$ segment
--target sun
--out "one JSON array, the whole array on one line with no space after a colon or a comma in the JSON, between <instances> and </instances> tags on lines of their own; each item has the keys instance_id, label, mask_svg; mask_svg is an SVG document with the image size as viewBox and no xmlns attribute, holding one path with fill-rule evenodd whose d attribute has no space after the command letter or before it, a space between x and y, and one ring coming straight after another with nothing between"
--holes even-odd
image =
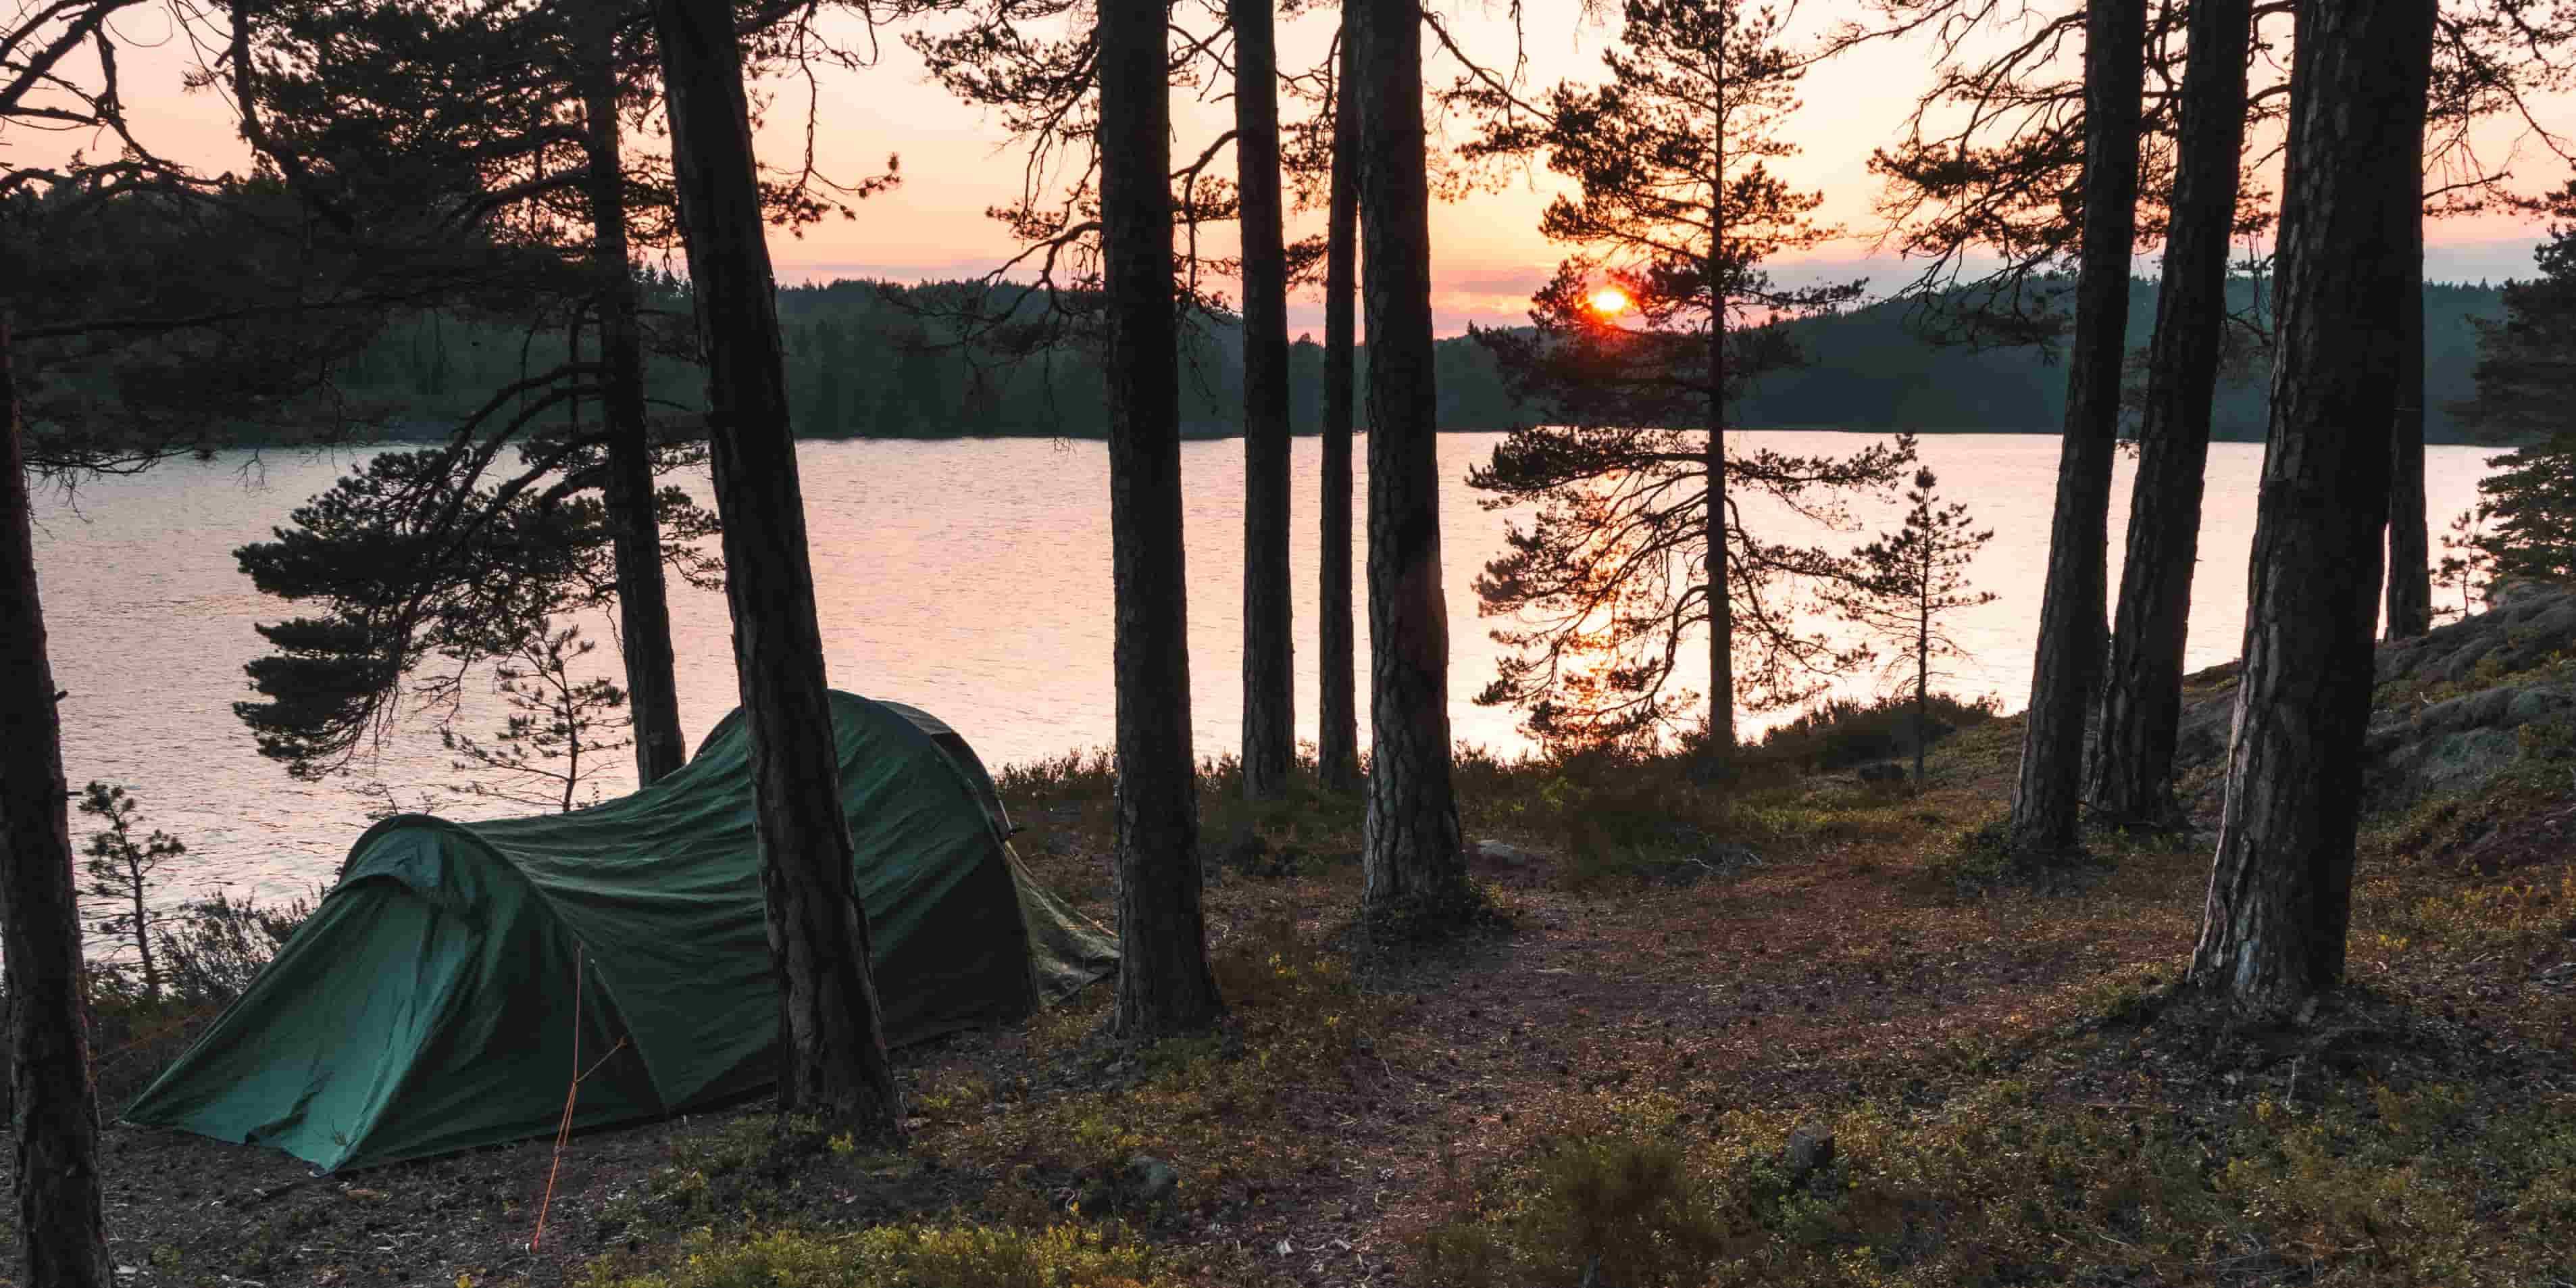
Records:
<instances>
[{"instance_id":1,"label":"sun","mask_svg":"<svg viewBox=\"0 0 2576 1288\"><path fill-rule=\"evenodd\" d=\"M1614 316L1627 310L1631 303L1627 293L1614 286L1606 286L1590 294L1589 303L1594 311L1604 316Z\"/></svg>"}]
</instances>

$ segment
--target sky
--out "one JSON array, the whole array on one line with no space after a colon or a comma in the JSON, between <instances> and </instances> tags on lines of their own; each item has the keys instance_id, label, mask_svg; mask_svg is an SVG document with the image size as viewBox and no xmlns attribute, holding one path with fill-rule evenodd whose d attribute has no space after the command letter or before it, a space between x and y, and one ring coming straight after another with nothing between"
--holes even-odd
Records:
<instances>
[{"instance_id":1,"label":"sky","mask_svg":"<svg viewBox=\"0 0 2576 1288\"><path fill-rule=\"evenodd\" d=\"M900 157L901 185L861 204L853 221L830 220L797 236L773 234L773 258L782 283L818 282L847 277L911 280L977 275L993 269L1015 249L1004 230L982 212L1017 193L1024 164L997 121L931 83L916 55L889 34L871 68L818 72L814 140L823 171L843 180L878 173L889 155ZM1868 278L1875 293L1891 289L1910 277L1910 265L1874 245L1885 229L1873 206L1880 184L1866 169L1871 149L1893 142L1910 101L1931 79L1927 53L1916 45L1880 43L1828 61L1810 71L1787 133L1802 151L1774 166L1795 185L1824 194L1819 222L1842 227L1843 236L1802 256L1775 262L1774 275L1793 283ZM1538 234L1538 216L1558 185L1541 171L1500 176L1500 189L1432 210L1434 310L1439 334L1523 321L1527 300L1566 252ZM160 152L217 170L245 163L228 104L213 91L182 89L181 78L199 54L164 13L147 7L120 22L127 99L140 134ZM2427 274L2439 280L2527 277L2541 229L2506 215L2439 221L2428 230ZM1616 32L1583 16L1579 0L1525 0L1525 82L1534 87L1601 78L1599 55ZM1517 41L1500 7L1477 0L1434 0L1461 44L1490 65L1509 65ZM2527 192L2556 187L2569 177L2565 166L2500 123L2480 136L2487 158L2511 158L2515 186ZM776 98L757 143L766 162L792 164L803 145L808 92L801 82L770 86ZM1231 103L1177 90L1174 155L1190 157L1231 124ZM1328 48L1333 13L1328 9L1284 22L1279 36L1282 68L1311 67ZM22 131L0 137L0 155L17 162L56 158L80 145L104 151L99 141ZM1792 29L1812 36L1858 7L1811 2ZM1310 291L1291 301L1291 334L1321 330L1321 302ZM2576 97L2543 102L2542 119L2576 133ZM1459 65L1436 52L1426 64L1426 82L1445 86ZM1290 237L1322 230L1320 212L1292 212ZM1462 138L1464 122L1435 120L1434 137Z\"/></svg>"}]
</instances>

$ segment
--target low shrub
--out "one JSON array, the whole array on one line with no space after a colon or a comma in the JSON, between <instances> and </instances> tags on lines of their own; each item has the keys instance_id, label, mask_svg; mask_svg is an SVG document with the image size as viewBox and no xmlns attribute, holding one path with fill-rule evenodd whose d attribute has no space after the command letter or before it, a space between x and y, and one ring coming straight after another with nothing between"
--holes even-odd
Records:
<instances>
[{"instance_id":1,"label":"low shrub","mask_svg":"<svg viewBox=\"0 0 2576 1288\"><path fill-rule=\"evenodd\" d=\"M1867 763L1912 756L1916 741L1916 711L1911 699L1890 696L1866 702L1830 696L1814 708L1766 732L1756 750L1761 757L1790 763L1809 770L1839 770ZM1934 693L1927 708L1931 721L1926 744L1996 718L2001 708L1991 696L1970 700Z\"/></svg>"},{"instance_id":2,"label":"low shrub","mask_svg":"<svg viewBox=\"0 0 2576 1288\"><path fill-rule=\"evenodd\" d=\"M1888 1101L1866 1101L1823 1120L1837 1146L1807 1168L1793 1166L1789 1114L1727 1111L1701 1125L1671 1097L1599 1098L1558 1142L1536 1142L1487 1171L1468 1201L1414 1241L1415 1282L1441 1288L1533 1288L1580 1283L1598 1255L1598 1284L1895 1285L2045 1283L2541 1284L2568 1279L2576 1264L2557 1233L2576 1212L2576 1137L2563 1096L2497 1108L2444 1085L2347 1084L2297 1106L2262 1096L2222 1109L2220 1121L2052 1100L2032 1085L2005 1079L1924 1110Z\"/></svg>"},{"instance_id":3,"label":"low shrub","mask_svg":"<svg viewBox=\"0 0 2576 1288\"><path fill-rule=\"evenodd\" d=\"M590 1288L1163 1288L1180 1283L1158 1268L1158 1259L1119 1226L1092 1227L1059 1225L1033 1231L975 1225L923 1225L897 1224L840 1234L774 1229L729 1242L702 1228L683 1239L679 1264L645 1273L623 1272L607 1262L595 1263L584 1283Z\"/></svg>"}]
</instances>

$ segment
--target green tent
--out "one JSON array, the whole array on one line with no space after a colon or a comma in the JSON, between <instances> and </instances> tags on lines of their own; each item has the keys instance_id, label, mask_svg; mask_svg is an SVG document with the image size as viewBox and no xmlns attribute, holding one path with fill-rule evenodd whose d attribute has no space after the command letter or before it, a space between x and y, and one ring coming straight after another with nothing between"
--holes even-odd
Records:
<instances>
[{"instance_id":1,"label":"green tent","mask_svg":"<svg viewBox=\"0 0 2576 1288\"><path fill-rule=\"evenodd\" d=\"M580 1128L660 1116L773 1084L780 1005L765 934L745 727L737 710L714 729L689 765L639 793L580 812L469 824L410 814L379 822L354 844L339 882L238 1002L125 1112L127 1121L282 1149L331 1171L549 1134L557 1127L576 1064L585 1070L574 1124ZM890 1039L908 1043L968 1025L1021 1017L1114 969L1114 943L1027 878L1004 839L1011 830L988 772L960 736L913 708L834 693L833 717L847 814Z\"/></svg>"}]
</instances>

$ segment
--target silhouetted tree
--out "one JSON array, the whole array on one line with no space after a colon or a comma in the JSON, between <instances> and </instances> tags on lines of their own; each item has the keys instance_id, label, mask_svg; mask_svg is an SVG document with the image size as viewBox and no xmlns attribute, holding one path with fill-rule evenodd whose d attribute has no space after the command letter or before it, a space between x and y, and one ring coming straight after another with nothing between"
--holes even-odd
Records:
<instances>
[{"instance_id":1,"label":"silhouetted tree","mask_svg":"<svg viewBox=\"0 0 2576 1288\"><path fill-rule=\"evenodd\" d=\"M1362 236L1361 289L1369 347L1366 395L1368 434L1368 608L1371 634L1372 746L1363 844L1364 908L1373 916L1437 928L1473 907L1476 895L1466 873L1453 783L1447 685L1449 647L1442 577L1427 172L1422 103L1422 13L1418 0L1345 0L1355 46L1353 73L1360 121L1359 208Z\"/></svg>"},{"instance_id":2,"label":"silhouetted tree","mask_svg":"<svg viewBox=\"0 0 2576 1288\"><path fill-rule=\"evenodd\" d=\"M2119 433L2119 388L2125 345L2130 260L2135 236L2145 14L2145 0L2093 0L2086 8L2083 222L2073 341L2068 363L2068 401L2031 690L2008 839L2016 852L2045 856L2067 851L2078 842L2084 735L2105 659L2107 598L2105 547L2112 460Z\"/></svg>"},{"instance_id":3,"label":"silhouetted tree","mask_svg":"<svg viewBox=\"0 0 2576 1288\"><path fill-rule=\"evenodd\" d=\"M645 388L644 347L637 288L630 260L628 177L624 156L621 69L636 60L619 56L622 7L602 2L580 7L574 15L575 75L581 102L584 196L590 228L590 257L597 293L594 303L601 364L604 478L602 489L615 558L619 630L639 787L648 785L684 764L689 752L678 716L675 649L672 643Z\"/></svg>"},{"instance_id":4,"label":"silhouetted tree","mask_svg":"<svg viewBox=\"0 0 2576 1288\"><path fill-rule=\"evenodd\" d=\"M769 938L781 982L781 1105L882 1139L897 1134L898 1093L886 1047L865 916L853 888L853 853L839 798L839 770L784 374L776 300L733 7L724 0L655 0L654 9L671 132L674 177L700 343L707 360L711 458L724 541L742 709L747 724Z\"/></svg>"},{"instance_id":5,"label":"silhouetted tree","mask_svg":"<svg viewBox=\"0 0 2576 1288\"><path fill-rule=\"evenodd\" d=\"M2252 0L2196 0L2191 9L2168 226L2119 591L2092 764L2090 805L2099 816L2126 821L2161 820L2171 812L2169 781L2179 718L2181 680L2215 391L2226 346L2229 249L2239 225L2239 181L2247 107L2246 51L2252 31Z\"/></svg>"},{"instance_id":6,"label":"silhouetted tree","mask_svg":"<svg viewBox=\"0 0 2576 1288\"><path fill-rule=\"evenodd\" d=\"M157 868L186 852L183 842L157 829L140 839L134 835L134 818L140 805L123 787L92 780L83 790L78 809L105 822L105 828L91 835L85 870L90 880L84 894L109 902L120 911L98 923L101 931L130 941L137 954L144 998L157 1003L162 996L161 973L154 952L154 918L147 902Z\"/></svg>"},{"instance_id":7,"label":"silhouetted tree","mask_svg":"<svg viewBox=\"0 0 2576 1288\"><path fill-rule=\"evenodd\" d=\"M2464 618L2478 611L2480 592L2492 581L2495 560L2484 548L2489 535L2484 526L2490 512L2481 504L2455 515L2441 541L2442 557L2433 570L2434 580L2452 588L2459 596L2459 608L2440 610L2441 615L2456 615Z\"/></svg>"},{"instance_id":8,"label":"silhouetted tree","mask_svg":"<svg viewBox=\"0 0 2576 1288\"><path fill-rule=\"evenodd\" d=\"M2534 255L2540 274L2533 279L2508 283L2503 289L2503 318L2476 321L2478 355L2475 397L2452 408L2474 433L2487 439L2558 438L2571 434L2571 409L2576 407L2576 180L2538 205L2557 220Z\"/></svg>"},{"instance_id":9,"label":"silhouetted tree","mask_svg":"<svg viewBox=\"0 0 2576 1288\"><path fill-rule=\"evenodd\" d=\"M5 885L0 887L0 949L5 949L22 1281L47 1288L107 1288L115 1282L107 1251L98 1160L99 1123L94 1076L83 1011L85 967L57 712L38 585L20 410L10 365L8 319L0 315L0 416L5 416L5 441L0 441L0 724L10 732L0 743L0 828L5 828Z\"/></svg>"},{"instance_id":10,"label":"silhouetted tree","mask_svg":"<svg viewBox=\"0 0 2576 1288\"><path fill-rule=\"evenodd\" d=\"M2385 591L2386 634L2392 640L2424 635L2432 626L2429 538L2425 493L2425 443L2426 322L2423 283L2424 217L2418 176L2419 198L2409 244L2416 265L2416 287L2401 305L2398 386L2391 419L2391 486L2387 528L2388 558ZM2420 158L2425 151L2420 138L2415 151Z\"/></svg>"},{"instance_id":11,"label":"silhouetted tree","mask_svg":"<svg viewBox=\"0 0 2576 1288\"><path fill-rule=\"evenodd\" d=\"M1915 703L1914 780L1919 787L1924 780L1934 659L1965 656L1941 625L1942 614L1994 602L1995 594L1971 590L1965 569L1994 533L1974 530L1965 503L1941 504L1936 495L1937 476L1929 469L1918 469L1906 498L1909 508L1899 528L1854 551L1862 576L1827 588L1825 599L1862 629L1899 647L1898 664L1911 664L1912 682L1904 691Z\"/></svg>"},{"instance_id":12,"label":"silhouetted tree","mask_svg":"<svg viewBox=\"0 0 2576 1288\"><path fill-rule=\"evenodd\" d=\"M2251 1014L2282 1015L2343 981L2364 737L2372 696L2390 454L2381 434L2355 430L2382 424L2398 390L2400 315L2418 280L2407 228L2420 217L2417 176L2434 22L2433 6L2353 0L2302 0L2298 8L2282 224L2279 338L2271 426L2257 511L2244 645L2217 853L2190 979Z\"/></svg>"},{"instance_id":13,"label":"silhouetted tree","mask_svg":"<svg viewBox=\"0 0 2576 1288\"><path fill-rule=\"evenodd\" d=\"M494 666L494 687L510 711L501 730L486 741L448 729L441 732L443 745L464 759L453 764L457 770L497 775L488 781L477 776L459 791L562 812L575 809L580 787L600 774L599 754L627 747L633 726L627 694L604 677L576 678L576 663L595 650L595 642L582 639L577 626L556 627L549 623L519 640L512 660Z\"/></svg>"},{"instance_id":14,"label":"silhouetted tree","mask_svg":"<svg viewBox=\"0 0 2576 1288\"><path fill-rule=\"evenodd\" d=\"M1319 697L1318 776L1329 790L1350 790L1359 786L1352 579L1352 444L1354 424L1356 265L1358 246L1358 117L1354 27L1345 13L1335 65L1325 280L1325 338L1319 480L1318 662Z\"/></svg>"},{"instance_id":15,"label":"silhouetted tree","mask_svg":"<svg viewBox=\"0 0 2576 1288\"><path fill-rule=\"evenodd\" d=\"M1165 8L1160 0L1101 0L1093 42L1097 77L1100 241L1107 322L1118 772L1117 895L1121 958L1113 1028L1133 1040L1204 1028L1223 1011L1206 954L1190 717L1173 288L1169 102L1165 68Z\"/></svg>"},{"instance_id":16,"label":"silhouetted tree","mask_svg":"<svg viewBox=\"0 0 2576 1288\"><path fill-rule=\"evenodd\" d=\"M290 525L234 552L238 563L262 593L314 606L312 613L257 627L273 650L244 667L262 700L235 703L234 711L256 734L262 752L308 780L336 772L390 725L406 698L452 720L477 666L516 654L518 644L557 615L603 609L633 577L615 565L615 521L597 493L605 471L597 432L527 436L517 468L502 468L496 458L546 410L562 406L579 386L558 386L503 418L482 442L378 455L290 514ZM715 587L721 566L688 543L712 534L716 519L675 486L658 491L659 522L676 540L655 550L697 585ZM662 468L679 468L697 458L694 445L662 448ZM495 412L521 390L513 384L484 405Z\"/></svg>"},{"instance_id":17,"label":"silhouetted tree","mask_svg":"<svg viewBox=\"0 0 2576 1288\"><path fill-rule=\"evenodd\" d=\"M1244 438L1245 442L1242 765L1246 795L1258 799L1280 794L1295 763L1294 679L1289 546L1289 395L1286 309L1287 265L1283 244L1279 114L1273 0L1227 0L1234 37L1234 92L1243 292Z\"/></svg>"},{"instance_id":18,"label":"silhouetted tree","mask_svg":"<svg viewBox=\"0 0 2576 1288\"><path fill-rule=\"evenodd\" d=\"M1476 148L1489 152L1545 152L1548 167L1579 185L1546 209L1541 231L1582 249L1533 300L1530 331L1477 331L1515 397L1540 408L1538 425L1517 429L1469 479L1493 508L1538 503L1542 512L1476 582L1484 613L1537 620L1494 636L1519 650L1478 700L1527 707L1531 732L1550 742L1653 738L1673 717L1667 693L1686 635L1703 630L1712 679L1705 725L1711 769L1733 756L1738 702L1769 708L1802 700L1851 658L1800 625L1782 597L1799 583L1858 572L1829 551L1764 543L1736 521L1735 492L1760 492L1807 516L1832 518L1841 488L1893 486L1909 451L1874 446L1844 457L1794 457L1763 449L1730 458L1724 435L1726 405L1764 374L1800 364L1781 321L1828 311L1858 295L1859 284L1787 290L1756 267L1771 255L1815 246L1834 234L1807 218L1820 198L1792 191L1766 166L1795 150L1779 136L1801 69L1779 43L1780 16L1766 10L1747 18L1737 6L1629 0L1619 46L1604 55L1613 79L1599 90L1560 85L1533 115L1503 115ZM1737 314L1765 313L1763 326L1733 327ZM1739 672L1736 652L1750 647L1752 664ZM1632 307L1640 327L1618 322Z\"/></svg>"}]
</instances>

